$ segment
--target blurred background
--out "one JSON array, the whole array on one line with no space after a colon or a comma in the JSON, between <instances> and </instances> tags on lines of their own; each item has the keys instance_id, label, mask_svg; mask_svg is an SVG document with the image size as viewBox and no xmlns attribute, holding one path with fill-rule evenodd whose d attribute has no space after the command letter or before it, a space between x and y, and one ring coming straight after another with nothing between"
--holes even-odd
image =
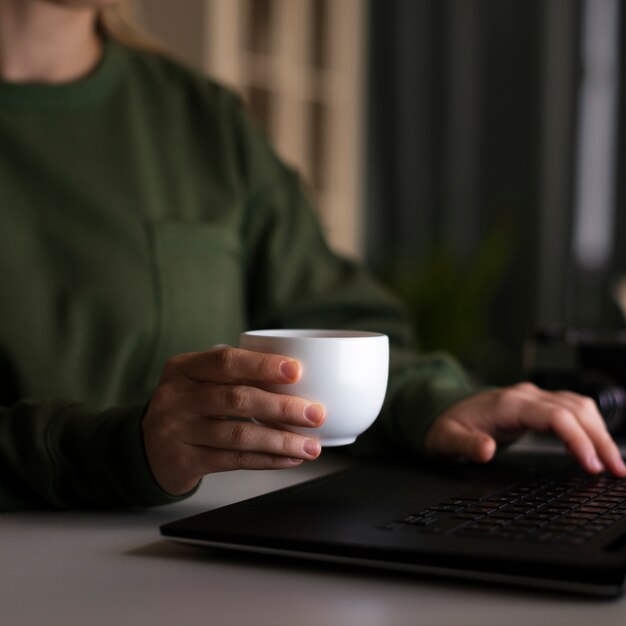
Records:
<instances>
[{"instance_id":1,"label":"blurred background","mask_svg":"<svg viewBox=\"0 0 626 626\"><path fill-rule=\"evenodd\" d=\"M446 349L457 355L478 379L498 384L514 382L523 375L522 353L525 340L539 326L618 330L624 328L626 250L621 237L626 234L626 186L622 172L626 155L624 35L626 12L620 0L184 0L144 0L136 3L141 22L182 60L238 90L285 160L297 167L309 187L333 247L364 262L410 306L421 349Z\"/></svg>"}]
</instances>

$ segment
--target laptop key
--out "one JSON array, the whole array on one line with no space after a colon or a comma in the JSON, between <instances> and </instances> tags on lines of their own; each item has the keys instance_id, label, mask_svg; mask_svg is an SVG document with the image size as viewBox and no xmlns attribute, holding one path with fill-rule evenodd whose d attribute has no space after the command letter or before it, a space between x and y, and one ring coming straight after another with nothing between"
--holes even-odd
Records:
<instances>
[{"instance_id":1,"label":"laptop key","mask_svg":"<svg viewBox=\"0 0 626 626\"><path fill-rule=\"evenodd\" d=\"M463 512L461 513L457 513L451 516L453 519L466 520L475 520L479 519L483 517L483 514L478 513L478 514Z\"/></svg>"},{"instance_id":2,"label":"laptop key","mask_svg":"<svg viewBox=\"0 0 626 626\"><path fill-rule=\"evenodd\" d=\"M429 507L428 511L443 512L457 512L462 510L466 507L455 505L437 505Z\"/></svg>"},{"instance_id":3,"label":"laptop key","mask_svg":"<svg viewBox=\"0 0 626 626\"><path fill-rule=\"evenodd\" d=\"M456 499L470 499L481 500L498 495L507 489L499 485L481 484L470 487L458 495ZM509 488L513 486L512 484Z\"/></svg>"},{"instance_id":4,"label":"laptop key","mask_svg":"<svg viewBox=\"0 0 626 626\"><path fill-rule=\"evenodd\" d=\"M576 512L583 513L587 513L600 514L604 513L609 509L605 507L600 507L592 505L584 505L576 509Z\"/></svg>"},{"instance_id":5,"label":"laptop key","mask_svg":"<svg viewBox=\"0 0 626 626\"><path fill-rule=\"evenodd\" d=\"M455 519L452 517L442 519L438 520L433 524L427 527L426 530L444 533L452 532L457 529L461 528L473 522L470 520L463 520Z\"/></svg>"},{"instance_id":6,"label":"laptop key","mask_svg":"<svg viewBox=\"0 0 626 626\"><path fill-rule=\"evenodd\" d=\"M626 483L622 482L618 484L610 477L590 477L580 474L568 478L550 479L535 479L503 489L499 488L490 491L489 486L473 487L459 495L409 515L403 520L396 520L380 527L392 530L402 526L411 527L420 532L435 534L478 535L518 540L525 537L544 543L577 543L586 540L626 517Z\"/></svg>"},{"instance_id":7,"label":"laptop key","mask_svg":"<svg viewBox=\"0 0 626 626\"><path fill-rule=\"evenodd\" d=\"M531 539L544 543L552 543L558 540L562 535L562 533L555 532L549 531L545 531L535 535L531 535Z\"/></svg>"},{"instance_id":8,"label":"laptop key","mask_svg":"<svg viewBox=\"0 0 626 626\"><path fill-rule=\"evenodd\" d=\"M415 518L406 520L404 524L408 524L411 526L428 526L435 523L438 519L435 517L417 517Z\"/></svg>"}]
</instances>

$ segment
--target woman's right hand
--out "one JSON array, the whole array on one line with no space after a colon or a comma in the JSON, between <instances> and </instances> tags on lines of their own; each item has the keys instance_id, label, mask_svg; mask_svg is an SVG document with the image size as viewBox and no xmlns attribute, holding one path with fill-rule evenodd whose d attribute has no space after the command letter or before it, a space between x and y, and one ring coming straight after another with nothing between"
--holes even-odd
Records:
<instances>
[{"instance_id":1,"label":"woman's right hand","mask_svg":"<svg viewBox=\"0 0 626 626\"><path fill-rule=\"evenodd\" d=\"M236 469L280 469L293 467L319 456L321 447L318 439L293 433L281 429L281 424L315 428L325 420L324 407L298 397L272 393L257 387L266 384L289 384L297 381L301 373L299 363L287 357L244 350L226 346L217 346L205 352L180 354L166 362L159 384L154 392L142 423L146 453L153 475L164 490L173 495L181 495L191 490L205 474ZM264 424L255 423L245 418L256 418Z\"/></svg>"}]
</instances>

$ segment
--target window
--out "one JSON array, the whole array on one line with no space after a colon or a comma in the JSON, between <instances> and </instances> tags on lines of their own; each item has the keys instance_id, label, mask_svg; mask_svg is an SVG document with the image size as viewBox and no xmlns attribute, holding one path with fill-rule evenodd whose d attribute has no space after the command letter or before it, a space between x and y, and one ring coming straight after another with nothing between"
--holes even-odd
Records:
<instances>
[{"instance_id":1,"label":"window","mask_svg":"<svg viewBox=\"0 0 626 626\"><path fill-rule=\"evenodd\" d=\"M298 169L311 191L332 244L340 252L353 256L361 256L361 210L360 183L362 164L361 128L364 98L363 88L365 4L359 0L208 0L206 4L203 67L208 73L240 92L284 159Z\"/></svg>"}]
</instances>

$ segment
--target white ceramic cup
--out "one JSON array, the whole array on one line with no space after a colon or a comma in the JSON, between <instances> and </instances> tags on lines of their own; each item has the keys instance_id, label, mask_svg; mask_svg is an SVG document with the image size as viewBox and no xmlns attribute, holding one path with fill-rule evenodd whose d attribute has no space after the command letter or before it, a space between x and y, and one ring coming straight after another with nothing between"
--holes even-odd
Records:
<instances>
[{"instance_id":1,"label":"white ceramic cup","mask_svg":"<svg viewBox=\"0 0 626 626\"><path fill-rule=\"evenodd\" d=\"M320 438L322 446L337 446L350 444L374 422L383 404L387 385L389 365L389 344L387 335L372 332L333 330L309 330L286 329L282 330L258 330L245 332L240 335L240 347L249 350L283 355L298 360L302 370L299 381L292 384L266 385L266 389L272 392L298 396L323 405L326 411L326 421L319 428L294 427L290 425L283 425L286 430Z\"/></svg>"}]
</instances>

